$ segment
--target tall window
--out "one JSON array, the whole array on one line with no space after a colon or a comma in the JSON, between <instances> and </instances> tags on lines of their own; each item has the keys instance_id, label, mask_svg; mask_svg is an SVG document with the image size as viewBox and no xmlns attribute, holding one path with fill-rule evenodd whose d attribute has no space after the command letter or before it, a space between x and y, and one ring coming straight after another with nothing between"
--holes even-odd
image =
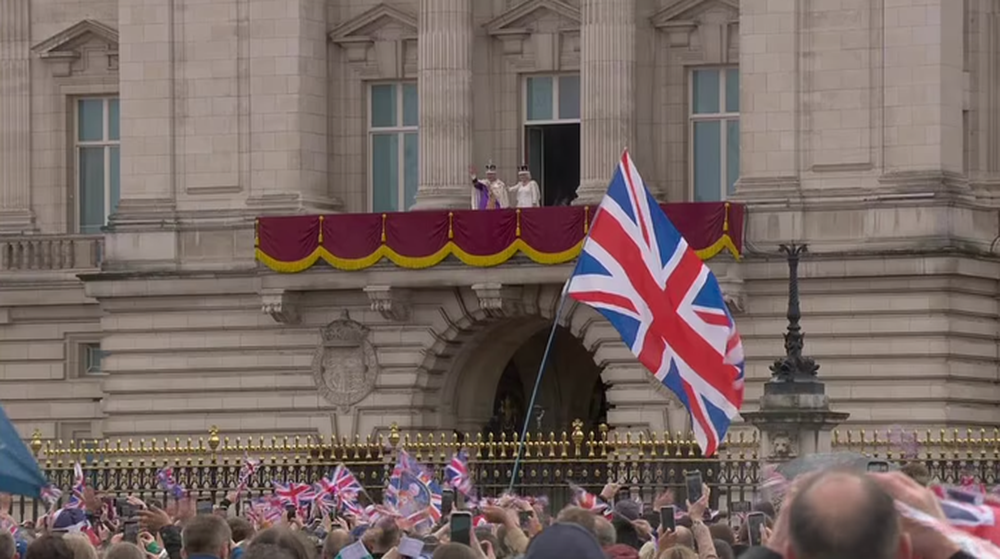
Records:
<instances>
[{"instance_id":1,"label":"tall window","mask_svg":"<svg viewBox=\"0 0 1000 559\"><path fill-rule=\"evenodd\" d=\"M531 76L525 79L525 124L536 125L579 122L580 116L580 75L560 75L558 76Z\"/></svg>"},{"instance_id":2,"label":"tall window","mask_svg":"<svg viewBox=\"0 0 1000 559\"><path fill-rule=\"evenodd\" d=\"M689 137L691 170L690 174L694 201L719 201L734 193L734 184L739 176L740 147L739 124L739 74L736 68L706 68L692 70L690 82L690 124Z\"/></svg>"},{"instance_id":3,"label":"tall window","mask_svg":"<svg viewBox=\"0 0 1000 559\"><path fill-rule=\"evenodd\" d=\"M408 210L415 204L418 181L418 104L417 85L413 83L380 83L369 86L369 113L371 204L372 211L377 212Z\"/></svg>"},{"instance_id":4,"label":"tall window","mask_svg":"<svg viewBox=\"0 0 1000 559\"><path fill-rule=\"evenodd\" d=\"M115 98L84 98L76 101L76 165L77 187L76 210L78 230L82 233L99 233L117 206L120 196L120 153L119 100Z\"/></svg>"}]
</instances>

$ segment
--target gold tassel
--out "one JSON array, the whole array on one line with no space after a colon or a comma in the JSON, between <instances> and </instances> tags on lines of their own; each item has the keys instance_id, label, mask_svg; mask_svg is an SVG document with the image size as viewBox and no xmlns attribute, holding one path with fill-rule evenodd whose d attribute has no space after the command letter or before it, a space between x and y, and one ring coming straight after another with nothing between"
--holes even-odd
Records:
<instances>
[{"instance_id":1,"label":"gold tassel","mask_svg":"<svg viewBox=\"0 0 1000 559\"><path fill-rule=\"evenodd\" d=\"M254 247L260 247L259 228L260 224L259 219L255 219L254 232Z\"/></svg>"},{"instance_id":2,"label":"gold tassel","mask_svg":"<svg viewBox=\"0 0 1000 559\"><path fill-rule=\"evenodd\" d=\"M584 235L588 234L589 230L589 206L585 206L584 208L585 212L584 221Z\"/></svg>"},{"instance_id":3,"label":"gold tassel","mask_svg":"<svg viewBox=\"0 0 1000 559\"><path fill-rule=\"evenodd\" d=\"M724 216L723 233L727 233L729 229L729 219L730 203L726 201L724 205L725 212Z\"/></svg>"},{"instance_id":4,"label":"gold tassel","mask_svg":"<svg viewBox=\"0 0 1000 559\"><path fill-rule=\"evenodd\" d=\"M521 233L521 210L519 207L516 211L516 237L520 239Z\"/></svg>"},{"instance_id":5,"label":"gold tassel","mask_svg":"<svg viewBox=\"0 0 1000 559\"><path fill-rule=\"evenodd\" d=\"M380 216L382 217L381 236L381 244L385 244L387 239L386 234L386 225L387 215L388 214L384 213Z\"/></svg>"},{"instance_id":6,"label":"gold tassel","mask_svg":"<svg viewBox=\"0 0 1000 559\"><path fill-rule=\"evenodd\" d=\"M324 240L323 235L323 230L324 216L320 215L322 216L319 216L319 230L318 241L321 246Z\"/></svg>"},{"instance_id":7,"label":"gold tassel","mask_svg":"<svg viewBox=\"0 0 1000 559\"><path fill-rule=\"evenodd\" d=\"M448 225L448 238L449 240L454 238L453 225L453 216L454 216L453 212L449 212L448 216L449 220Z\"/></svg>"}]
</instances>

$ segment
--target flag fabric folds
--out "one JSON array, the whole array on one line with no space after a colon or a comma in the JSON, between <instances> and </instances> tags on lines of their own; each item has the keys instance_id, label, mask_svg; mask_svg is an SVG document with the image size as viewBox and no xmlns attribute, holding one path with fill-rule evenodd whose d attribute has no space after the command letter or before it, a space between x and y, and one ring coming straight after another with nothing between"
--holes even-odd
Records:
<instances>
[{"instance_id":1,"label":"flag fabric folds","mask_svg":"<svg viewBox=\"0 0 1000 559\"><path fill-rule=\"evenodd\" d=\"M442 494L440 485L435 480L430 470L421 464L405 451L400 450L396 466L393 470L385 492L384 505L415 525L436 524L441 518Z\"/></svg>"},{"instance_id":2,"label":"flag fabric folds","mask_svg":"<svg viewBox=\"0 0 1000 559\"><path fill-rule=\"evenodd\" d=\"M0 492L36 498L41 498L43 489L49 484L38 465L33 455L21 439L0 405Z\"/></svg>"},{"instance_id":3,"label":"flag fabric folds","mask_svg":"<svg viewBox=\"0 0 1000 559\"><path fill-rule=\"evenodd\" d=\"M467 497L471 497L473 486L468 466L468 453L463 449L453 455L451 460L445 469L445 478L446 484Z\"/></svg>"},{"instance_id":4,"label":"flag fabric folds","mask_svg":"<svg viewBox=\"0 0 1000 559\"><path fill-rule=\"evenodd\" d=\"M714 454L734 417L738 415L744 396L744 355L741 341L716 279L666 216L644 184L629 155L625 151L594 218L575 269L567 284L567 295L596 309L615 327L638 360L662 383L675 393L691 414L693 431L705 457Z\"/></svg>"}]
</instances>

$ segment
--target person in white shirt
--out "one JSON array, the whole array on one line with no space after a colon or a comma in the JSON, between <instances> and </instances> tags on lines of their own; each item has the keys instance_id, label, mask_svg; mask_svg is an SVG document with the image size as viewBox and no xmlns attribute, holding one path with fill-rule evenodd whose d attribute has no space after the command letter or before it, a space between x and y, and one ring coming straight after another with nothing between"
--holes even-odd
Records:
<instances>
[{"instance_id":1,"label":"person in white shirt","mask_svg":"<svg viewBox=\"0 0 1000 559\"><path fill-rule=\"evenodd\" d=\"M510 187L510 192L513 197L514 207L518 208L539 207L541 199L539 186L532 178L527 165L520 165L518 175L518 183Z\"/></svg>"},{"instance_id":2,"label":"person in white shirt","mask_svg":"<svg viewBox=\"0 0 1000 559\"><path fill-rule=\"evenodd\" d=\"M496 166L491 161L485 166L486 174L486 180L478 179L474 165L469 167L470 177L472 181L471 202L472 209L492 209L509 208L508 189L504 182L498 179Z\"/></svg>"}]
</instances>

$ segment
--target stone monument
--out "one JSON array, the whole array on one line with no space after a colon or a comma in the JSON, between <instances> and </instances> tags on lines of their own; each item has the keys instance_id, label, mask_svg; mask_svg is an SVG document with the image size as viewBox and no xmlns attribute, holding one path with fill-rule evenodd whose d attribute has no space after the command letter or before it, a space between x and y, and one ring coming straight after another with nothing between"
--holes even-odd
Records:
<instances>
[{"instance_id":1,"label":"stone monument","mask_svg":"<svg viewBox=\"0 0 1000 559\"><path fill-rule=\"evenodd\" d=\"M765 384L759 411L740 413L746 422L758 427L761 434L761 459L768 463L783 462L801 455L831 452L831 431L848 418L849 413L831 411L824 384L817 379L818 366L813 359L803 355L804 337L800 324L801 315L798 285L798 267L800 256L808 251L806 245L780 245L780 250L787 258L789 269L788 327L784 337L785 356L779 359L771 366L772 378Z\"/></svg>"}]
</instances>

